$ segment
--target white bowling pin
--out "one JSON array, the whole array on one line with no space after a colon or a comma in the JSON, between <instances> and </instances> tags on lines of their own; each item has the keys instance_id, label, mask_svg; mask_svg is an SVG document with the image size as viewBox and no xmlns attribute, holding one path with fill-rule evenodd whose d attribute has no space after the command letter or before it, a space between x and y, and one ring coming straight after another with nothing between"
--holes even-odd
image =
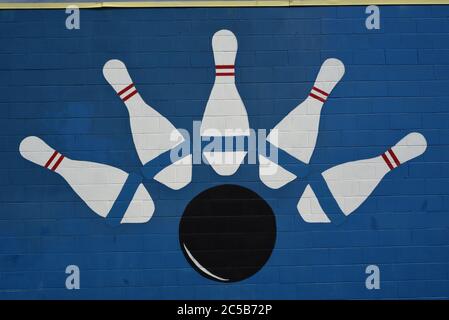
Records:
<instances>
[{"instance_id":1,"label":"white bowling pin","mask_svg":"<svg viewBox=\"0 0 449 320\"><path fill-rule=\"evenodd\" d=\"M39 138L34 136L30 136L21 141L19 148L22 157L34 163L57 173L62 176L83 201L96 213L102 217L107 217L125 182L128 176L127 173L117 168L103 164L86 161L73 160L68 158L56 151ZM127 209L120 223L145 223L150 219L154 211L154 204L150 195L141 183L137 189L130 204Z\"/></svg>"},{"instance_id":2,"label":"white bowling pin","mask_svg":"<svg viewBox=\"0 0 449 320\"><path fill-rule=\"evenodd\" d=\"M166 151L170 150L184 141L184 139L180 133L167 118L163 116L144 101L136 89L125 65L121 60L110 60L103 66L103 73L105 78L125 104L129 112L130 122L133 139L137 152L142 164L144 165ZM173 136L180 137L173 140Z\"/></svg>"},{"instance_id":3,"label":"white bowling pin","mask_svg":"<svg viewBox=\"0 0 449 320\"><path fill-rule=\"evenodd\" d=\"M305 222L312 223L329 223L331 222L326 214L322 208L318 200L316 195L310 185L307 185L297 205L297 208L299 213Z\"/></svg>"},{"instance_id":4,"label":"white bowling pin","mask_svg":"<svg viewBox=\"0 0 449 320\"><path fill-rule=\"evenodd\" d=\"M162 170L154 176L154 179L159 182L174 190L178 190L182 188L192 181L192 156L191 154L181 159L174 162Z\"/></svg>"},{"instance_id":5,"label":"white bowling pin","mask_svg":"<svg viewBox=\"0 0 449 320\"><path fill-rule=\"evenodd\" d=\"M342 212L347 216L356 210L369 196L387 173L404 163L419 156L424 153L427 147L426 139L419 133L414 132L409 134L402 139L394 146L381 155L373 158L349 162L333 167L323 172L322 175L325 181ZM298 211L305 221L310 222L329 222L314 193L310 186L307 186L298 204Z\"/></svg>"},{"instance_id":6,"label":"white bowling pin","mask_svg":"<svg viewBox=\"0 0 449 320\"><path fill-rule=\"evenodd\" d=\"M249 136L249 125L247 112L235 84L235 62L238 44L235 36L230 30L220 30L213 35L212 43L215 65L215 80L203 117L200 132L202 137L212 137ZM212 152L204 152L205 157L218 174L226 176L234 174L242 163L247 153L246 151L221 151L215 150Z\"/></svg>"},{"instance_id":7,"label":"white bowling pin","mask_svg":"<svg viewBox=\"0 0 449 320\"><path fill-rule=\"evenodd\" d=\"M332 58L327 60L322 64L314 84L307 98L295 108L276 125L274 129L278 130L278 138L274 140L271 134L266 138L270 143L283 150L304 163L308 164L315 148L317 138L322 107L328 97L334 88L344 75L345 68L342 62L337 59Z\"/></svg>"},{"instance_id":8,"label":"white bowling pin","mask_svg":"<svg viewBox=\"0 0 449 320\"><path fill-rule=\"evenodd\" d=\"M259 165L259 177L264 184L268 187L272 189L278 189L289 183L297 178L297 176L276 163L272 161L268 158L260 154L258 155Z\"/></svg>"}]
</instances>

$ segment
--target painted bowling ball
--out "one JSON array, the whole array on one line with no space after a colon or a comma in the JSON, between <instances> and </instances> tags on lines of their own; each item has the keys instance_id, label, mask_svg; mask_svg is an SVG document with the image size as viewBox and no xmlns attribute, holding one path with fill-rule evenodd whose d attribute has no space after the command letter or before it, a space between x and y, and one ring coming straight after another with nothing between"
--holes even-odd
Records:
<instances>
[{"instance_id":1,"label":"painted bowling ball","mask_svg":"<svg viewBox=\"0 0 449 320\"><path fill-rule=\"evenodd\" d=\"M264 199L254 192L246 188L235 185L220 185L204 191L191 200L187 206L180 221L179 232L180 245L186 258L195 270L209 279L222 282L234 282L243 280L255 274L263 267L270 257L276 241L276 224L275 217L271 208Z\"/></svg>"}]
</instances>

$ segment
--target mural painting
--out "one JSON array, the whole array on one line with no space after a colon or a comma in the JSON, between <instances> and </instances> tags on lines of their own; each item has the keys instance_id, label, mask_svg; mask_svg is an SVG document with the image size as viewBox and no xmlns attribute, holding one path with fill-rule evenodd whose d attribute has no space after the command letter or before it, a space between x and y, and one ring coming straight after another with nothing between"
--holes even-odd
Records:
<instances>
[{"instance_id":1,"label":"mural painting","mask_svg":"<svg viewBox=\"0 0 449 320\"><path fill-rule=\"evenodd\" d=\"M252 275L255 271L245 272L241 268L261 268L274 247L276 228L272 210L257 194L237 186L221 185L197 196L186 208L180 227L180 243L187 259L204 275L219 281L237 281ZM153 199L141 182L143 178L152 178L175 190L188 186L192 179L192 156L188 155L166 167L151 177L144 168L142 176L127 173L118 168L103 164L66 158L37 137L26 137L20 145L20 153L26 159L61 175L87 205L100 216L119 223L146 223L151 219L155 206ZM394 146L378 157L354 161L335 166L322 173L322 193L325 187L332 194L341 212L332 212L328 215L350 215L363 203L388 172L425 152L428 143L421 134L414 132L404 137ZM183 137L173 124L144 101L137 90L124 63L118 60L109 60L103 68L104 76L128 109L134 144L143 166L151 165L151 161L184 141ZM219 137L230 137L228 133L240 132L244 136L249 136L248 115L235 84L235 60L237 52L237 39L230 30L219 30L212 38L216 77L201 123L201 135L206 137L217 132ZM307 98L290 112L275 128L279 133L274 141L269 134L266 140L305 164L309 163L317 140L321 110L331 92L344 75L344 65L340 60L332 58L323 63ZM227 176L235 174L246 155L246 151L215 151L204 152L204 156L217 174ZM299 215L308 223L330 223L329 219L311 185L307 185L297 205ZM295 175L260 154L258 159L276 167L274 174L262 164L259 171L262 182L270 188L277 189L297 178ZM231 276L220 277L202 264L204 259L212 266ZM250 230L229 229L226 224L235 224ZM260 228L261 239L257 239L254 228ZM242 233L246 239L242 241L239 237ZM240 263L233 267L235 261Z\"/></svg>"},{"instance_id":2,"label":"mural painting","mask_svg":"<svg viewBox=\"0 0 449 320\"><path fill-rule=\"evenodd\" d=\"M206 298L263 299L448 297L449 217L448 172L447 51L449 7L445 6L385 6L385 26L372 30L366 28L364 6L291 8L104 9L83 11L80 30L57 30L35 40L34 22L44 16L51 27L59 23L57 10L0 10L0 37L12 45L0 49L0 79L2 115L1 130L3 195L0 200L0 298L106 298L187 299ZM368 284L371 271L381 274L381 286ZM81 275L76 285L67 283L72 271Z\"/></svg>"}]
</instances>

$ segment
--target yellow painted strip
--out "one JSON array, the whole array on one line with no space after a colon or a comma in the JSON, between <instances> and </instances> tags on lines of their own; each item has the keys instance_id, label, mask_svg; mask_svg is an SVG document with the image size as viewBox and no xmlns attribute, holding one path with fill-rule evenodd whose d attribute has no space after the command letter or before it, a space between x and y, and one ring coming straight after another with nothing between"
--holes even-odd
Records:
<instances>
[{"instance_id":1,"label":"yellow painted strip","mask_svg":"<svg viewBox=\"0 0 449 320\"><path fill-rule=\"evenodd\" d=\"M193 1L188 0L184 1L170 1L114 2L92 2L70 3L66 2L24 3L0 3L0 9L63 9L70 5L75 5L80 8L92 8L137 7L149 7L153 8L170 7L279 7L302 6L328 6L377 5L440 5L449 4L449 0L269 0L217 1Z\"/></svg>"},{"instance_id":2,"label":"yellow painted strip","mask_svg":"<svg viewBox=\"0 0 449 320\"><path fill-rule=\"evenodd\" d=\"M0 9L65 9L70 5L74 5L80 8L99 8L103 7L103 3L99 2L95 3L96 2L87 2L85 3L0 3Z\"/></svg>"},{"instance_id":3,"label":"yellow painted strip","mask_svg":"<svg viewBox=\"0 0 449 320\"><path fill-rule=\"evenodd\" d=\"M107 2L103 3L103 7L286 7L290 6L289 0L257 1L191 1L187 0L185 1L173 1L131 2Z\"/></svg>"}]
</instances>

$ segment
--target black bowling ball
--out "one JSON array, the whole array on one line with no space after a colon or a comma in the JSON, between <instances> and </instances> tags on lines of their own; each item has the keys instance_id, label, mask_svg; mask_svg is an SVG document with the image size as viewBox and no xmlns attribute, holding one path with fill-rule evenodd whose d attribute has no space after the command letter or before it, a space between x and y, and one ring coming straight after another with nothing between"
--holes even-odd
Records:
<instances>
[{"instance_id":1,"label":"black bowling ball","mask_svg":"<svg viewBox=\"0 0 449 320\"><path fill-rule=\"evenodd\" d=\"M254 192L246 188L235 185L221 185L206 190L192 199L186 208L180 222L179 233L180 245L186 258L195 270L204 276L215 281L228 282L234 282L243 280L257 273L265 264L269 258L275 245L276 235L276 226L275 217L271 208L264 199Z\"/></svg>"}]
</instances>

